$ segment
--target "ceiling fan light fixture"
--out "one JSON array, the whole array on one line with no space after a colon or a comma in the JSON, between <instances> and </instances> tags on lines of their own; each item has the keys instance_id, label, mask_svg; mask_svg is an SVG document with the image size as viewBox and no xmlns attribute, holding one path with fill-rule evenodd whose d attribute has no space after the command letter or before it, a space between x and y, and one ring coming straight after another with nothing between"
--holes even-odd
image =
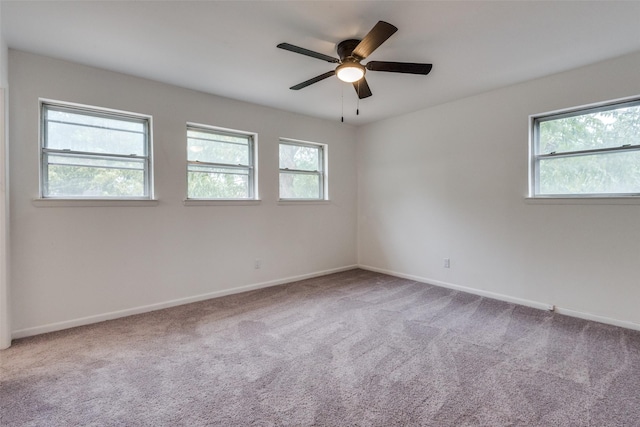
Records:
<instances>
[{"instance_id":1,"label":"ceiling fan light fixture","mask_svg":"<svg viewBox=\"0 0 640 427\"><path fill-rule=\"evenodd\" d=\"M379 47L396 32L398 28L384 21L379 21L362 39L346 39L337 44L336 49L339 59L331 56L287 43L281 43L276 46L278 48L324 61L334 64L340 64L336 68L298 84L290 87L290 90L299 90L334 76L344 82L351 83L356 92L359 100L373 96L364 74L368 71L376 71L422 75L427 75L431 70L433 64L420 63L377 61L368 61L365 66L360 63L366 59Z\"/></svg>"},{"instance_id":2,"label":"ceiling fan light fixture","mask_svg":"<svg viewBox=\"0 0 640 427\"><path fill-rule=\"evenodd\" d=\"M343 81L348 83L352 83L357 81L364 77L365 71L365 67L360 64L356 62L345 62L337 67L335 71L338 78Z\"/></svg>"}]
</instances>

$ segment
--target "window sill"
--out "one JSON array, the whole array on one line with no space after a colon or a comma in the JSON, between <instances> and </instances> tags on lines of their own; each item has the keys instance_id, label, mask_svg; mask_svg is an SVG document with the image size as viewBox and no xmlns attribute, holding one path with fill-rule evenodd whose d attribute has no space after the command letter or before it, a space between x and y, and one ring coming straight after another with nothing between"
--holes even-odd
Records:
<instances>
[{"instance_id":1,"label":"window sill","mask_svg":"<svg viewBox=\"0 0 640 427\"><path fill-rule=\"evenodd\" d=\"M32 204L36 207L154 207L159 205L159 200L155 199L73 199L51 198L38 198L32 200Z\"/></svg>"},{"instance_id":2,"label":"window sill","mask_svg":"<svg viewBox=\"0 0 640 427\"><path fill-rule=\"evenodd\" d=\"M640 205L640 197L632 196L626 197L524 197L524 203L534 205L538 204L543 205Z\"/></svg>"},{"instance_id":3,"label":"window sill","mask_svg":"<svg viewBox=\"0 0 640 427\"><path fill-rule=\"evenodd\" d=\"M303 199L299 200L289 199L280 199L277 204L280 205L326 205L331 204L331 200L309 200Z\"/></svg>"},{"instance_id":4,"label":"window sill","mask_svg":"<svg viewBox=\"0 0 640 427\"><path fill-rule=\"evenodd\" d=\"M242 206L259 205L261 202L261 200L257 199L237 200L239 199L185 199L182 204L187 207L196 206Z\"/></svg>"}]
</instances>

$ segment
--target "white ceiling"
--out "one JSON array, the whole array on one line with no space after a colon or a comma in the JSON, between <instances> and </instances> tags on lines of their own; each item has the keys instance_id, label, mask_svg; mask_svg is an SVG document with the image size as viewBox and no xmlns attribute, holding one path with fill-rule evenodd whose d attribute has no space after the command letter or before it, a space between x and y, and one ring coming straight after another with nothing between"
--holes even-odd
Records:
<instances>
[{"instance_id":1,"label":"white ceiling","mask_svg":"<svg viewBox=\"0 0 640 427\"><path fill-rule=\"evenodd\" d=\"M633 52L640 51L640 1L617 2L435 1L155 1L3 1L1 5L2 31L9 47L147 78L209 93L313 116L340 120L343 91L345 121L356 125L367 123ZM299 91L291 91L289 87L332 69L332 64L276 48L277 43L286 42L336 57L335 45L347 38L362 38L378 20L386 20L400 29L366 60L421 62L434 63L433 71L427 76L371 72L366 75L374 96L360 102L360 116L355 116L357 98L352 86L331 78Z\"/></svg>"}]
</instances>

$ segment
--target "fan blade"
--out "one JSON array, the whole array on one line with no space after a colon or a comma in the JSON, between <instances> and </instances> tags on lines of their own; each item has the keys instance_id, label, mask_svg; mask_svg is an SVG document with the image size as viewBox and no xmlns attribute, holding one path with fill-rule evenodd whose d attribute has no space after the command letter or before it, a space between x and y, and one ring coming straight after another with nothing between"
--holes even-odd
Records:
<instances>
[{"instance_id":1,"label":"fan blade","mask_svg":"<svg viewBox=\"0 0 640 427\"><path fill-rule=\"evenodd\" d=\"M366 58L392 35L398 30L395 26L383 21L379 21L365 37L360 42L354 49L352 55L361 60Z\"/></svg>"},{"instance_id":2,"label":"fan blade","mask_svg":"<svg viewBox=\"0 0 640 427\"><path fill-rule=\"evenodd\" d=\"M298 90L306 87L312 84L316 83L334 75L335 74L335 70L333 70L328 72L321 75L315 77L306 81L291 87L289 88L292 90Z\"/></svg>"},{"instance_id":3,"label":"fan blade","mask_svg":"<svg viewBox=\"0 0 640 427\"><path fill-rule=\"evenodd\" d=\"M380 71L400 73L417 74L427 75L432 70L432 64L416 63L394 62L376 61L372 61L366 64L366 69L373 71Z\"/></svg>"},{"instance_id":4,"label":"fan blade","mask_svg":"<svg viewBox=\"0 0 640 427\"><path fill-rule=\"evenodd\" d=\"M286 43L281 43L276 46L282 49L319 59L332 63L340 63L339 59L300 47Z\"/></svg>"},{"instance_id":5,"label":"fan blade","mask_svg":"<svg viewBox=\"0 0 640 427\"><path fill-rule=\"evenodd\" d=\"M367 98L368 97L372 96L372 93L367 82L365 78L364 77L357 81L352 83L356 92L358 95L359 99Z\"/></svg>"}]
</instances>

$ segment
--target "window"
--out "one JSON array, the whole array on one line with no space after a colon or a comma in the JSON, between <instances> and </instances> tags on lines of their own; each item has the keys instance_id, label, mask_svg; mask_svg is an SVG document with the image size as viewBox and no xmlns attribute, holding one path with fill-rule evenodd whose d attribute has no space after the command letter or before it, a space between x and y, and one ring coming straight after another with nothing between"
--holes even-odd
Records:
<instances>
[{"instance_id":1,"label":"window","mask_svg":"<svg viewBox=\"0 0 640 427\"><path fill-rule=\"evenodd\" d=\"M251 133L222 129L201 125L187 124L187 179L188 183L187 194L188 199L223 199L231 200L256 198L255 167L255 145L256 135Z\"/></svg>"},{"instance_id":2,"label":"window","mask_svg":"<svg viewBox=\"0 0 640 427\"><path fill-rule=\"evenodd\" d=\"M536 197L587 197L591 196L610 197L640 196L640 99L635 99L557 113L532 117L532 133L531 196Z\"/></svg>"},{"instance_id":3,"label":"window","mask_svg":"<svg viewBox=\"0 0 640 427\"><path fill-rule=\"evenodd\" d=\"M326 187L326 145L281 139L279 146L279 183L280 199L303 200L323 200L327 198Z\"/></svg>"},{"instance_id":4,"label":"window","mask_svg":"<svg viewBox=\"0 0 640 427\"><path fill-rule=\"evenodd\" d=\"M41 198L150 199L152 184L150 158L150 117L89 107L57 103L41 102Z\"/></svg>"}]
</instances>

